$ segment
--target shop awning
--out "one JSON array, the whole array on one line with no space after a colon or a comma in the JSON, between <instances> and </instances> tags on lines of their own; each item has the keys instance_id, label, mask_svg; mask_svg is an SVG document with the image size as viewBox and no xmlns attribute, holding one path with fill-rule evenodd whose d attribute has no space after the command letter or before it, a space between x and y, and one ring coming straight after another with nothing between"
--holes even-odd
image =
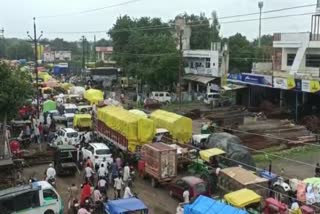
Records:
<instances>
[{"instance_id":1,"label":"shop awning","mask_svg":"<svg viewBox=\"0 0 320 214\"><path fill-rule=\"evenodd\" d=\"M236 90L246 88L248 87L245 85L231 84L227 84L229 85L222 86L223 90L227 91Z\"/></svg>"},{"instance_id":2,"label":"shop awning","mask_svg":"<svg viewBox=\"0 0 320 214\"><path fill-rule=\"evenodd\" d=\"M212 81L216 79L215 77L209 77L198 75L192 75L188 74L190 75L185 75L183 78L184 80L197 82L200 83L205 84L205 85Z\"/></svg>"}]
</instances>

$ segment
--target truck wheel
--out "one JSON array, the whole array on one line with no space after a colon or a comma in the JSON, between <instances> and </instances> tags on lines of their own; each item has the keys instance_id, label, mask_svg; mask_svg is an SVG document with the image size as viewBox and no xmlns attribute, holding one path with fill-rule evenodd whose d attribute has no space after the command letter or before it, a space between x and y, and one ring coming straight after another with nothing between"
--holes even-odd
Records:
<instances>
[{"instance_id":1,"label":"truck wheel","mask_svg":"<svg viewBox=\"0 0 320 214\"><path fill-rule=\"evenodd\" d=\"M47 210L47 212L46 210L44 214L53 214L55 213L51 210Z\"/></svg>"},{"instance_id":2,"label":"truck wheel","mask_svg":"<svg viewBox=\"0 0 320 214\"><path fill-rule=\"evenodd\" d=\"M156 188L157 184L156 179L152 178L151 181L151 186L154 188Z\"/></svg>"}]
</instances>

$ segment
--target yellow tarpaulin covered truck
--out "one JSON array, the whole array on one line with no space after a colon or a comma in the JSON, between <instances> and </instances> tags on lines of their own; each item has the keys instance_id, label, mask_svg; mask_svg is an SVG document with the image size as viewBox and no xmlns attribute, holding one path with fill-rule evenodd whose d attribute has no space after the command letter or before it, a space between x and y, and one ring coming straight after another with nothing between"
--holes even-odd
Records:
<instances>
[{"instance_id":1,"label":"yellow tarpaulin covered truck","mask_svg":"<svg viewBox=\"0 0 320 214\"><path fill-rule=\"evenodd\" d=\"M143 145L151 142L155 135L155 126L153 121L147 118L137 115L126 110L120 107L110 106L106 106L108 107L99 108L97 112L97 123L96 130L98 135L112 143L116 146L122 150L126 151L135 152Z\"/></svg>"},{"instance_id":2,"label":"yellow tarpaulin covered truck","mask_svg":"<svg viewBox=\"0 0 320 214\"><path fill-rule=\"evenodd\" d=\"M73 126L80 129L88 129L92 128L92 119L90 114L75 114L74 118L73 119Z\"/></svg>"},{"instance_id":3,"label":"yellow tarpaulin covered truck","mask_svg":"<svg viewBox=\"0 0 320 214\"><path fill-rule=\"evenodd\" d=\"M95 89L89 89L85 91L83 95L86 100L90 102L91 105L96 104L100 103L99 102L104 100L104 93L102 91Z\"/></svg>"},{"instance_id":4,"label":"yellow tarpaulin covered truck","mask_svg":"<svg viewBox=\"0 0 320 214\"><path fill-rule=\"evenodd\" d=\"M173 113L161 110L157 110L153 112L152 112L150 116L150 118L154 121L156 128L163 128L168 130L172 136L173 139L178 141L179 143L183 143L185 144L190 142L192 135L192 120L189 118Z\"/></svg>"}]
</instances>

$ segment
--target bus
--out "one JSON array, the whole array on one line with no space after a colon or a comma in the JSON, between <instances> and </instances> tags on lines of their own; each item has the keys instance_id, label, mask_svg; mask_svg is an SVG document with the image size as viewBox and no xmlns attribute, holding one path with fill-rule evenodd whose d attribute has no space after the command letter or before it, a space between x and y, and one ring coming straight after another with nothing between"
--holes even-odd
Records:
<instances>
[{"instance_id":1,"label":"bus","mask_svg":"<svg viewBox=\"0 0 320 214\"><path fill-rule=\"evenodd\" d=\"M62 198L61 198L56 190L46 181L37 181L28 185L24 185L10 188L0 191L0 214L11 214L13 213L18 214L63 214L64 207Z\"/></svg>"}]
</instances>

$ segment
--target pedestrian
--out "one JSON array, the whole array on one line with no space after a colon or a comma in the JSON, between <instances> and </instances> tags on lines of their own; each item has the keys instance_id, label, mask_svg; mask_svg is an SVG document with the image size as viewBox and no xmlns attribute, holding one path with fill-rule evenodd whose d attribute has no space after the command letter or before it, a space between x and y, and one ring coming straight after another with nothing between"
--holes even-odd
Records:
<instances>
[{"instance_id":1,"label":"pedestrian","mask_svg":"<svg viewBox=\"0 0 320 214\"><path fill-rule=\"evenodd\" d=\"M93 163L90 158L91 157L87 157L87 159L85 165L88 166L88 164L90 168L93 169Z\"/></svg>"},{"instance_id":2,"label":"pedestrian","mask_svg":"<svg viewBox=\"0 0 320 214\"><path fill-rule=\"evenodd\" d=\"M126 199L124 198L129 198L134 196L131 192L131 190L129 186L126 186L124 192L123 198Z\"/></svg>"},{"instance_id":3,"label":"pedestrian","mask_svg":"<svg viewBox=\"0 0 320 214\"><path fill-rule=\"evenodd\" d=\"M189 196L190 198L190 193L188 189L189 188L185 188L183 193L184 203L189 203L190 200Z\"/></svg>"},{"instance_id":4,"label":"pedestrian","mask_svg":"<svg viewBox=\"0 0 320 214\"><path fill-rule=\"evenodd\" d=\"M128 181L130 176L130 166L129 168L128 163L126 163L124 168L123 171L123 180L125 184L126 187L128 185Z\"/></svg>"},{"instance_id":5,"label":"pedestrian","mask_svg":"<svg viewBox=\"0 0 320 214\"><path fill-rule=\"evenodd\" d=\"M118 170L121 170L122 166L122 161L120 157L117 157L116 160L116 162Z\"/></svg>"},{"instance_id":6,"label":"pedestrian","mask_svg":"<svg viewBox=\"0 0 320 214\"><path fill-rule=\"evenodd\" d=\"M107 170L104 164L101 164L98 170L98 179L105 178L107 178L108 172L107 174Z\"/></svg>"},{"instance_id":7,"label":"pedestrian","mask_svg":"<svg viewBox=\"0 0 320 214\"><path fill-rule=\"evenodd\" d=\"M40 143L40 132L39 127L40 126L36 125L34 131L34 137L35 143Z\"/></svg>"},{"instance_id":8,"label":"pedestrian","mask_svg":"<svg viewBox=\"0 0 320 214\"><path fill-rule=\"evenodd\" d=\"M99 179L99 180L97 184L98 187L101 193L105 195L107 194L107 187L108 189L107 181L103 178Z\"/></svg>"},{"instance_id":9,"label":"pedestrian","mask_svg":"<svg viewBox=\"0 0 320 214\"><path fill-rule=\"evenodd\" d=\"M68 188L69 194L68 205L68 209L70 209L72 204L76 199L77 201L78 194L79 196L79 191L77 186L73 183L71 186L71 187Z\"/></svg>"},{"instance_id":10,"label":"pedestrian","mask_svg":"<svg viewBox=\"0 0 320 214\"><path fill-rule=\"evenodd\" d=\"M91 168L89 164L87 164L87 167L85 169L85 177L86 181L90 182L92 185L94 182L94 172L92 168Z\"/></svg>"},{"instance_id":11,"label":"pedestrian","mask_svg":"<svg viewBox=\"0 0 320 214\"><path fill-rule=\"evenodd\" d=\"M39 140L38 140L40 144L42 142L43 138L43 131L44 129L42 123L40 122L38 126L39 132Z\"/></svg>"},{"instance_id":12,"label":"pedestrian","mask_svg":"<svg viewBox=\"0 0 320 214\"><path fill-rule=\"evenodd\" d=\"M98 187L99 186L96 186L94 191L93 194L93 200L95 204L97 201L101 201L102 200L102 196L100 191Z\"/></svg>"},{"instance_id":13,"label":"pedestrian","mask_svg":"<svg viewBox=\"0 0 320 214\"><path fill-rule=\"evenodd\" d=\"M121 196L121 191L122 187L124 184L122 179L120 175L118 175L118 176L114 181L115 197L115 199L119 199Z\"/></svg>"},{"instance_id":14,"label":"pedestrian","mask_svg":"<svg viewBox=\"0 0 320 214\"><path fill-rule=\"evenodd\" d=\"M81 208L79 209L77 214L91 214L87 209L85 206L81 206Z\"/></svg>"},{"instance_id":15,"label":"pedestrian","mask_svg":"<svg viewBox=\"0 0 320 214\"><path fill-rule=\"evenodd\" d=\"M320 164L318 163L316 164L315 173L315 177L320 177Z\"/></svg>"},{"instance_id":16,"label":"pedestrian","mask_svg":"<svg viewBox=\"0 0 320 214\"><path fill-rule=\"evenodd\" d=\"M115 159L111 165L111 174L112 178L111 176L112 183L114 180L115 179L119 176L117 175L119 175L117 165Z\"/></svg>"},{"instance_id":17,"label":"pedestrian","mask_svg":"<svg viewBox=\"0 0 320 214\"><path fill-rule=\"evenodd\" d=\"M90 198L91 194L91 187L90 185L87 181L83 184L81 193L80 198L80 204L82 207L85 203L86 199Z\"/></svg>"}]
</instances>

